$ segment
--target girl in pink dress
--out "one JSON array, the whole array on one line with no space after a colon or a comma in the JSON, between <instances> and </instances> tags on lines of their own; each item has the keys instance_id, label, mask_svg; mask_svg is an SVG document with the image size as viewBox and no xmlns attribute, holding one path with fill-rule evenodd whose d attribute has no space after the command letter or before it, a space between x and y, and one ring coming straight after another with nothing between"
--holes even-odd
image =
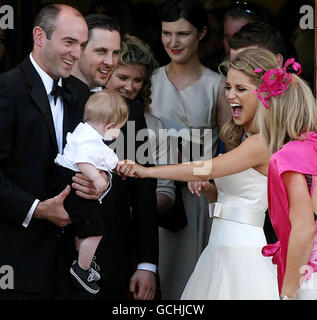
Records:
<instances>
[{"instance_id":1,"label":"girl in pink dress","mask_svg":"<svg viewBox=\"0 0 317 320\"><path fill-rule=\"evenodd\" d=\"M264 246L262 253L266 256L273 256L273 263L277 263L280 299L317 299L317 249L315 213L317 210L317 190L314 188L317 174L317 111L316 102L310 88L298 75L301 71L301 66L293 59L289 59L283 68L279 68L268 70L256 69L255 73L263 73L262 84L256 91L258 98L265 108L261 108L259 115L260 131L272 156L270 161L268 175L268 207L272 224L279 240L276 244ZM287 72L287 67L294 69L298 74Z\"/></svg>"}]
</instances>

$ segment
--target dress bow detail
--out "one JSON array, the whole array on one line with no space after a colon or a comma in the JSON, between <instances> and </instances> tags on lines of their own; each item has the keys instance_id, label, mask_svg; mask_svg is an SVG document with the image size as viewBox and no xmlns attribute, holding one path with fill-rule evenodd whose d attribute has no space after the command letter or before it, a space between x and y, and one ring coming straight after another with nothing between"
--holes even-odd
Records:
<instances>
[{"instance_id":1,"label":"dress bow detail","mask_svg":"<svg viewBox=\"0 0 317 320\"><path fill-rule=\"evenodd\" d=\"M272 256L272 263L274 264L278 264L279 260L280 262L282 258L281 256L280 243L278 240L276 243L267 245L262 248L262 255L266 257L268 257Z\"/></svg>"}]
</instances>

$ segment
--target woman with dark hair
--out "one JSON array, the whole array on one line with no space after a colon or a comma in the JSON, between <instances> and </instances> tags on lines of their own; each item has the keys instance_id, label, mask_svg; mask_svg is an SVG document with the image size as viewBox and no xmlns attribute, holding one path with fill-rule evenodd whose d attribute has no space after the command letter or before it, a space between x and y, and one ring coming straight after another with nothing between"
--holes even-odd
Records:
<instances>
[{"instance_id":1,"label":"woman with dark hair","mask_svg":"<svg viewBox=\"0 0 317 320\"><path fill-rule=\"evenodd\" d=\"M169 130L169 135L181 138L182 142L179 146L182 161L195 160L210 158L216 154L218 146L219 128L225 122L228 112L225 107L222 79L221 75L207 68L200 62L198 52L200 41L206 36L208 23L207 12L199 0L172 0L165 3L161 8L162 31L161 36L163 46L171 61L166 65L158 68L152 77L151 113L159 118ZM179 231L172 231L165 228L160 228L160 263L159 270L161 279L162 295L163 299L179 299L188 279L194 268L198 258L207 243L211 224L211 220L208 215L208 201L205 197L198 198L192 195L189 191L186 183L177 183L177 191L180 195L180 201L184 204L187 225ZM174 218L172 213L170 219ZM201 157L202 149L204 153Z\"/></svg>"}]
</instances>

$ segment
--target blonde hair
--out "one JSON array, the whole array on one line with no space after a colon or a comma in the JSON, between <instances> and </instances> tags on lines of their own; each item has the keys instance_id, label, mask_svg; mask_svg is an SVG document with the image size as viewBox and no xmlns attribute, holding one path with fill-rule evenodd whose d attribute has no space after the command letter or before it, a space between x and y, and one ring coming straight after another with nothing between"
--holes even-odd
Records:
<instances>
[{"instance_id":1,"label":"blonde hair","mask_svg":"<svg viewBox=\"0 0 317 320\"><path fill-rule=\"evenodd\" d=\"M268 100L269 110L264 107L260 101L261 106L259 114L260 132L264 138L270 153L272 154L280 149L285 144L291 141L305 139L304 132L313 131L317 132L317 113L316 102L311 90L305 81L295 74L292 74L292 79L285 92L278 96L272 97Z\"/></svg>"},{"instance_id":2,"label":"blonde hair","mask_svg":"<svg viewBox=\"0 0 317 320\"><path fill-rule=\"evenodd\" d=\"M128 118L129 110L127 105L124 99L116 92L112 90L108 89L103 89L102 91L92 94L86 103L85 107L83 120L85 121L98 123L103 122L109 123L120 124Z\"/></svg>"},{"instance_id":3,"label":"blonde hair","mask_svg":"<svg viewBox=\"0 0 317 320\"><path fill-rule=\"evenodd\" d=\"M273 68L277 68L278 64L276 55L265 49L247 49L241 52L232 59L230 60L226 60L220 64L219 69L220 73L226 76L229 69L232 68L238 70L242 72L250 79L251 83L258 87L261 83L261 78L263 74L254 73L255 68L261 68L265 71ZM220 133L220 137L224 143L228 144L232 147L236 147L240 144L244 131L243 126L236 125L232 117L223 127ZM259 132L259 125L257 119L258 119L257 114L260 108L257 108L256 116L255 114L254 119L254 123L253 127L251 131L244 134L251 135Z\"/></svg>"}]
</instances>

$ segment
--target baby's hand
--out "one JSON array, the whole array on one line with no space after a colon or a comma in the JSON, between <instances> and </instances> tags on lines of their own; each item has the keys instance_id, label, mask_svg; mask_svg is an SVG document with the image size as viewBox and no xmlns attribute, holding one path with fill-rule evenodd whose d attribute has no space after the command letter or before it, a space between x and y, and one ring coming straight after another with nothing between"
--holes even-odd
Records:
<instances>
[{"instance_id":1,"label":"baby's hand","mask_svg":"<svg viewBox=\"0 0 317 320\"><path fill-rule=\"evenodd\" d=\"M126 176L130 177L139 178L143 178L147 177L146 172L147 174L147 168L137 164L134 162L130 160L122 160L124 161L119 161L117 165L115 170L117 174L121 175L121 176L124 180Z\"/></svg>"},{"instance_id":2,"label":"baby's hand","mask_svg":"<svg viewBox=\"0 0 317 320\"><path fill-rule=\"evenodd\" d=\"M93 184L96 190L96 193L100 193L104 191L106 189L107 185L107 184L104 178L100 175L100 176L93 180Z\"/></svg>"}]
</instances>

